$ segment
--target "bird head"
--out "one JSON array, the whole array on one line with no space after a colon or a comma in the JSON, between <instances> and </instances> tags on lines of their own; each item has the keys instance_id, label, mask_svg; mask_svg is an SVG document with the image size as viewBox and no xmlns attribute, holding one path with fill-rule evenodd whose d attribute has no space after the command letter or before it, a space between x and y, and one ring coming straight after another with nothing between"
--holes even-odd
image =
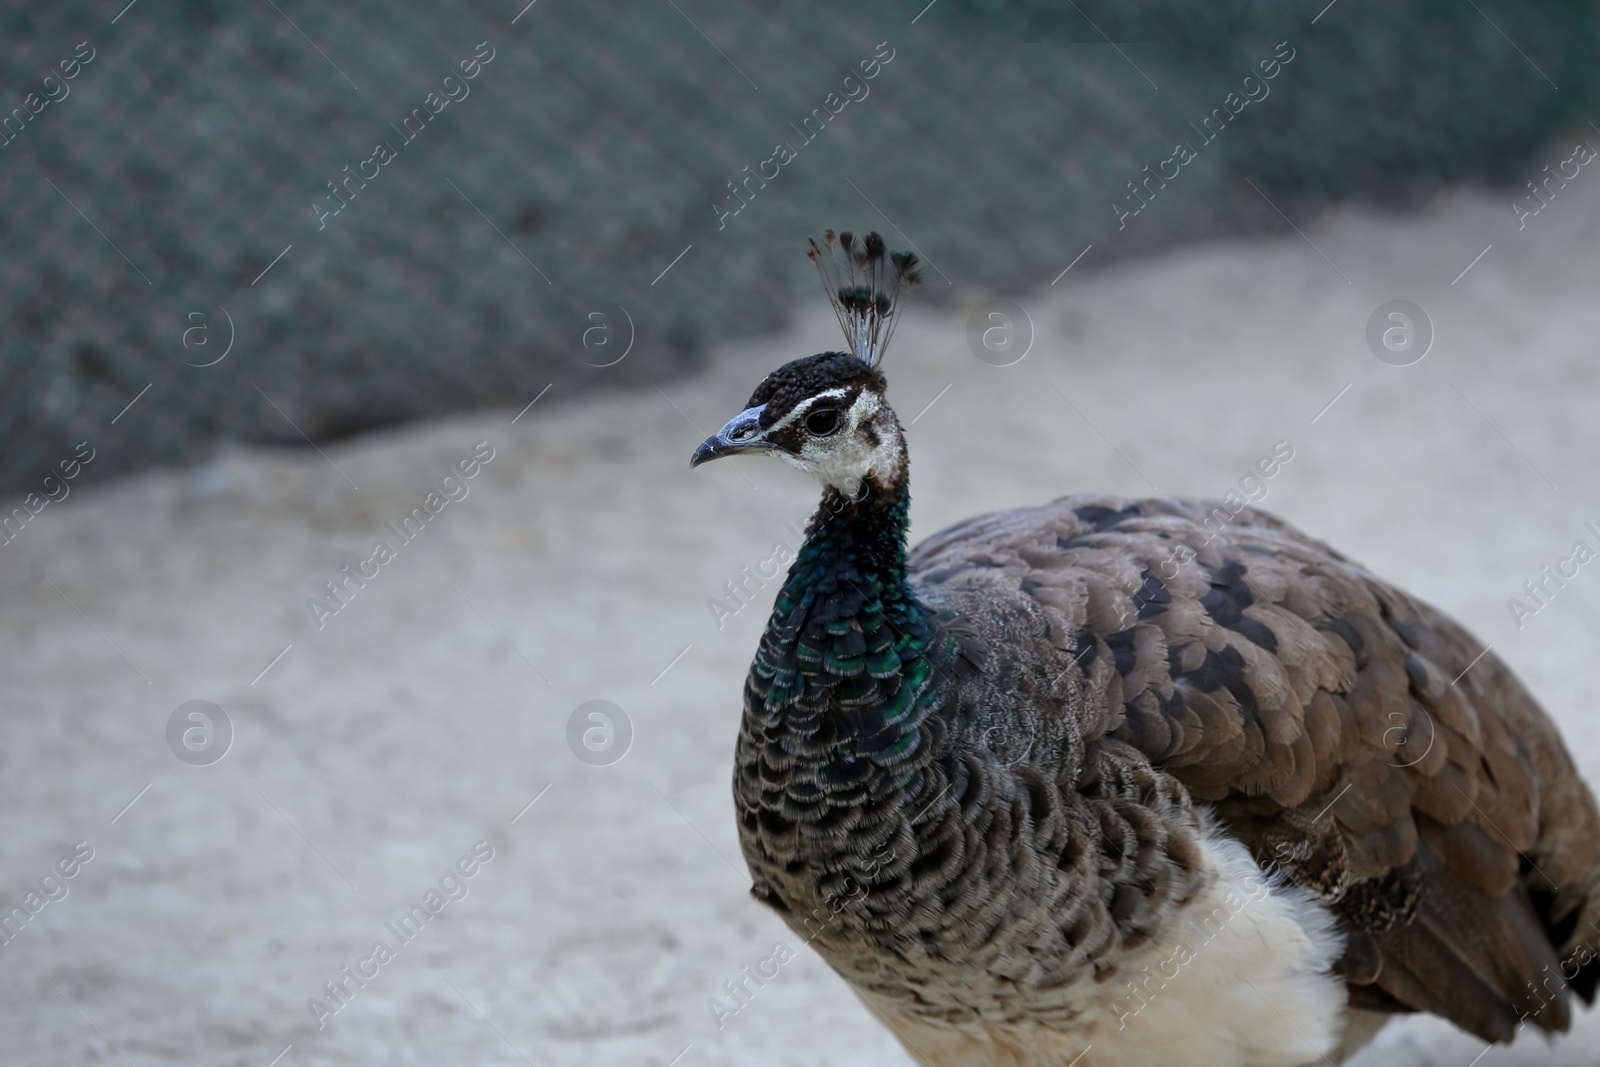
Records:
<instances>
[{"instance_id":1,"label":"bird head","mask_svg":"<svg viewBox=\"0 0 1600 1067\"><path fill-rule=\"evenodd\" d=\"M884 396L885 380L881 373L849 353L831 352L801 358L784 365L760 383L741 412L699 446L691 459L691 467L730 454L769 453L818 479L823 485L851 492L869 478L887 485L899 475L904 460L904 444L898 423Z\"/></svg>"},{"instance_id":2,"label":"bird head","mask_svg":"<svg viewBox=\"0 0 1600 1067\"><path fill-rule=\"evenodd\" d=\"M918 284L915 255L888 251L882 238L874 232L862 239L829 230L825 234L826 251L812 239L808 254L818 268L852 351L822 353L791 361L763 379L741 412L698 447L691 459L691 467L726 455L769 453L852 497L868 479L886 488L904 473L905 445L899 424L885 397L885 379L879 367L895 322L899 288Z\"/></svg>"}]
</instances>

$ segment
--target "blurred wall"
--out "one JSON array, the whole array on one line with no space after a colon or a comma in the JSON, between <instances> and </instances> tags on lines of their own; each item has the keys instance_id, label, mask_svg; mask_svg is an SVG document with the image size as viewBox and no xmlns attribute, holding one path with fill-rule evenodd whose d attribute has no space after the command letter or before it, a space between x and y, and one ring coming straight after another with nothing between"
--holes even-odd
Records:
<instances>
[{"instance_id":1,"label":"blurred wall","mask_svg":"<svg viewBox=\"0 0 1600 1067\"><path fill-rule=\"evenodd\" d=\"M585 389L646 386L682 372L719 340L776 326L794 299L812 297L802 238L829 225L876 229L924 254L929 296L1045 286L1082 253L1081 270L1198 237L1307 225L1331 198L1411 202L1445 182L1522 182L1531 155L1563 131L1587 128L1598 51L1592 2L1310 0L1306 3L914 0L865 6L838 2L460 3L146 2L31 4L2 12L0 196L0 491L27 492L87 440L94 456L79 477L199 461L227 442L306 444L456 409L558 401Z\"/></svg>"}]
</instances>

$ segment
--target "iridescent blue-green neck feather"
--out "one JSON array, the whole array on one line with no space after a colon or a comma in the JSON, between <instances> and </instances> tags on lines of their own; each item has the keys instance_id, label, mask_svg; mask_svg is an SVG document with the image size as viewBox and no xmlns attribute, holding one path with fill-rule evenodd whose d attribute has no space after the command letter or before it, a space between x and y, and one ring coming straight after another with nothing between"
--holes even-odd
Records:
<instances>
[{"instance_id":1,"label":"iridescent blue-green neck feather","mask_svg":"<svg viewBox=\"0 0 1600 1067\"><path fill-rule=\"evenodd\" d=\"M758 720L766 738L765 763L790 785L790 804L797 795L827 807L858 805L869 780L885 773L903 787L926 761L922 723L940 702L939 669L955 652L935 613L917 600L906 580L906 539L910 495L904 474L889 488L869 480L857 500L827 488L777 600L747 682L746 713Z\"/></svg>"}]
</instances>

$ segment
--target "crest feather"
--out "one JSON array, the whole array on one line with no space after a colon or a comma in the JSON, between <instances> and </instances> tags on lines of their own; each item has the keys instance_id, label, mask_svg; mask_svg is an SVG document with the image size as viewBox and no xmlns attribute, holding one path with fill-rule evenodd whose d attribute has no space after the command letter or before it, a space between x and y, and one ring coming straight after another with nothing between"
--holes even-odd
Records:
<instances>
[{"instance_id":1,"label":"crest feather","mask_svg":"<svg viewBox=\"0 0 1600 1067\"><path fill-rule=\"evenodd\" d=\"M808 258L816 265L853 355L873 369L880 365L897 317L900 288L913 288L921 283L916 254L903 251L889 252L882 237L875 231L860 239L849 231L837 233L830 229L823 232L827 252L813 238L809 240Z\"/></svg>"}]
</instances>

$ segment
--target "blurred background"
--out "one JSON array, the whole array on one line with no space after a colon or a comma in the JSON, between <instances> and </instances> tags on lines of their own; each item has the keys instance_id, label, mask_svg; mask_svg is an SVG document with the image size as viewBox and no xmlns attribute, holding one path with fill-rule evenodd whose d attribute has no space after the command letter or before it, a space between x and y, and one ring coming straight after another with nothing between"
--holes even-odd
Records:
<instances>
[{"instance_id":1,"label":"blurred background","mask_svg":"<svg viewBox=\"0 0 1600 1067\"><path fill-rule=\"evenodd\" d=\"M22 1063L883 1064L910 1061L809 951L722 1026L707 1001L790 934L746 896L728 788L741 682L775 588L731 599L726 585L794 537L816 494L792 473L742 459L689 474L687 456L779 362L839 345L803 248L823 227L874 229L927 262L887 368L913 453L916 538L982 509L1033 504L1070 491L1221 495L1280 439L1296 452L1264 504L1460 617L1510 661L1559 718L1590 781L1600 781L1589 672L1600 614L1587 574L1530 617L1508 604L1600 516L1597 267L1600 13L1592 2L1159 2L947 0L876 3L249 3L5 4L0 15L0 488L0 702L0 910L25 907L0 947L0 1061ZM1592 1012L1571 1038L1491 1050L1424 1019L1391 1026L1361 1064L1600 1064ZM412 941L385 931L435 888L447 902ZM360 987L344 978L382 937L399 952ZM582 741L592 711L609 725L599 748Z\"/></svg>"}]
</instances>

